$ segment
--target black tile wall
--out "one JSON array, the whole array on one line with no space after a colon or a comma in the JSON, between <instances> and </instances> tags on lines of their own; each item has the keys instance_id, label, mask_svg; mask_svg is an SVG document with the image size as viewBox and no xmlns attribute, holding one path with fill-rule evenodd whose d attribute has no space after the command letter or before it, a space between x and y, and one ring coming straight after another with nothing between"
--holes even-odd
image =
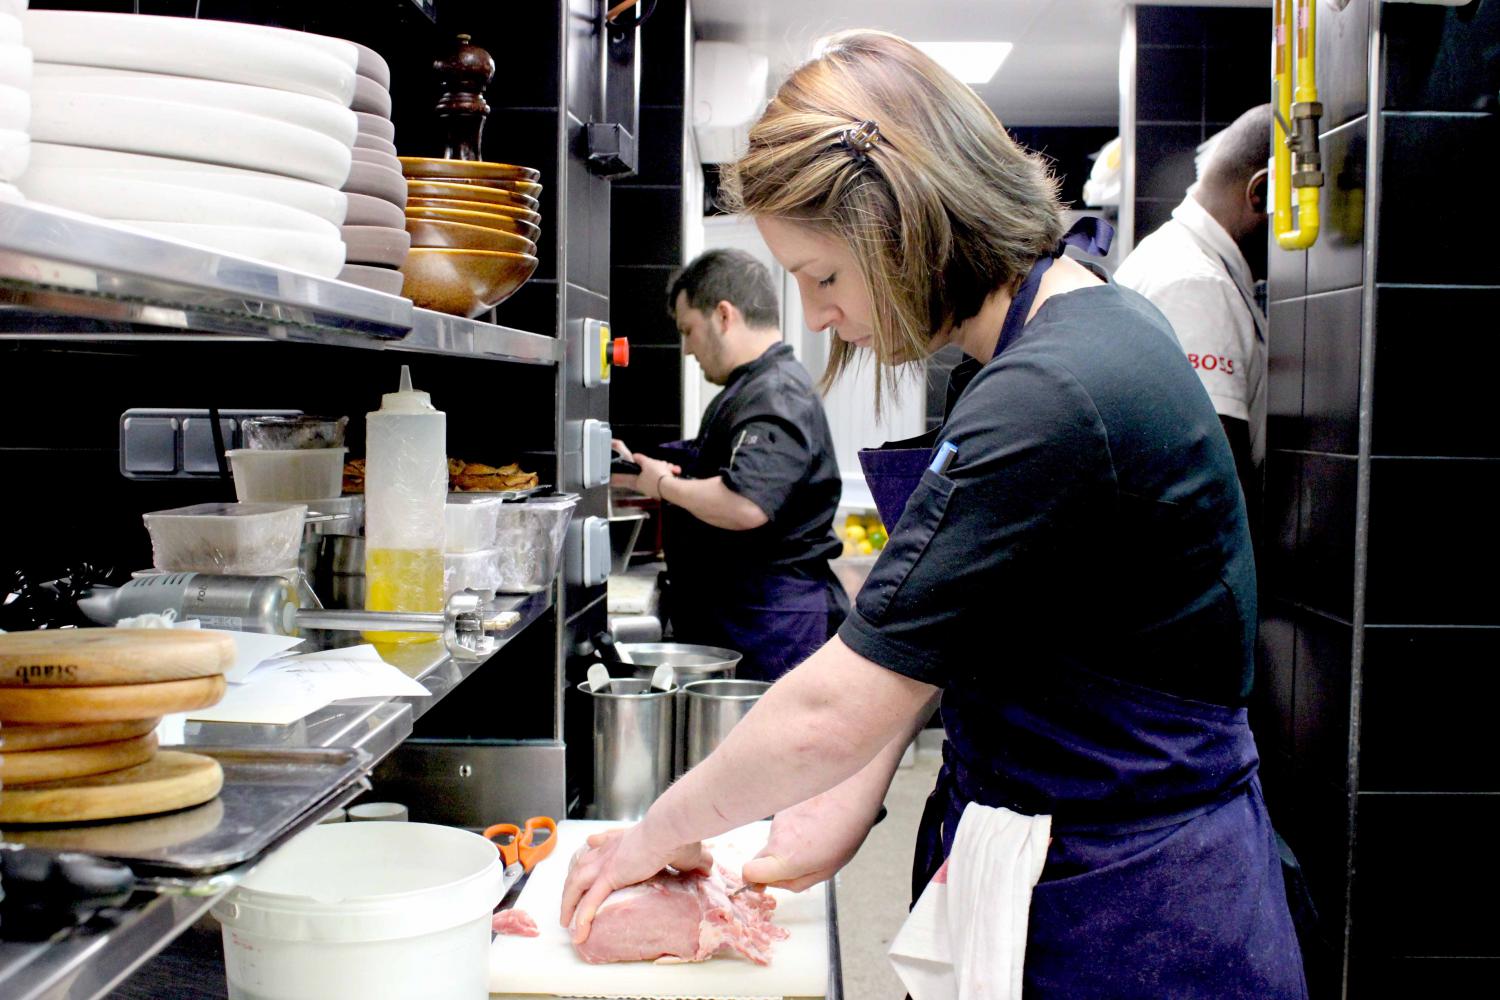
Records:
<instances>
[{"instance_id":1,"label":"black tile wall","mask_svg":"<svg viewBox=\"0 0 1500 1000\"><path fill-rule=\"evenodd\" d=\"M1255 702L1259 708L1259 718L1252 718L1257 742L1263 755L1275 752L1292 754L1295 746L1293 712L1297 636L1292 606L1276 600L1265 600L1262 605L1259 639L1261 653L1255 691Z\"/></svg>"},{"instance_id":2,"label":"black tile wall","mask_svg":"<svg viewBox=\"0 0 1500 1000\"><path fill-rule=\"evenodd\" d=\"M1496 285L1498 273L1493 255L1466 235L1475 231L1476 212L1488 212L1484 186L1491 175L1478 165L1500 163L1500 115L1386 113L1382 114L1384 133L1383 196L1380 208L1378 282Z\"/></svg>"},{"instance_id":3,"label":"black tile wall","mask_svg":"<svg viewBox=\"0 0 1500 1000\"><path fill-rule=\"evenodd\" d=\"M1351 684L1353 627L1349 624L1301 610L1294 616L1295 634L1295 666L1293 724L1294 754L1299 766L1307 769L1316 780L1332 785L1341 785L1346 777L1349 752L1349 711Z\"/></svg>"},{"instance_id":4,"label":"black tile wall","mask_svg":"<svg viewBox=\"0 0 1500 1000\"><path fill-rule=\"evenodd\" d=\"M1361 725L1362 734L1359 779L1361 791L1447 792L1500 792L1500 775L1494 766L1494 706L1500 702L1500 628L1389 628L1369 627L1365 631Z\"/></svg>"},{"instance_id":5,"label":"black tile wall","mask_svg":"<svg viewBox=\"0 0 1500 1000\"><path fill-rule=\"evenodd\" d=\"M1137 72L1136 113L1138 121L1192 123L1202 121L1204 94L1204 50L1200 47L1139 45L1137 51Z\"/></svg>"},{"instance_id":6,"label":"black tile wall","mask_svg":"<svg viewBox=\"0 0 1500 1000\"><path fill-rule=\"evenodd\" d=\"M1351 970L1350 997L1477 997L1485 995L1500 981L1500 958L1455 958L1363 956L1358 957Z\"/></svg>"},{"instance_id":7,"label":"black tile wall","mask_svg":"<svg viewBox=\"0 0 1500 1000\"><path fill-rule=\"evenodd\" d=\"M1204 43L1211 48L1227 48L1244 46L1248 37L1264 56L1267 78L1269 73L1271 19L1268 11L1246 7L1201 7L1194 9L1204 26Z\"/></svg>"},{"instance_id":8,"label":"black tile wall","mask_svg":"<svg viewBox=\"0 0 1500 1000\"><path fill-rule=\"evenodd\" d=\"M1271 50L1269 19L1260 11L1238 11L1239 15L1250 14L1250 23L1243 32L1231 36L1227 45L1211 45L1205 52L1204 106L1203 113L1205 121L1221 127L1232 122L1245 112L1269 101ZM1256 38L1260 38L1260 45L1254 44Z\"/></svg>"},{"instance_id":9,"label":"black tile wall","mask_svg":"<svg viewBox=\"0 0 1500 1000\"><path fill-rule=\"evenodd\" d=\"M1342 782L1335 784L1316 778L1309 769L1299 769L1294 782L1294 808L1278 812L1274 818L1277 828L1293 850L1301 866L1318 920L1312 934L1302 941L1305 970L1309 983L1310 996L1317 1000L1340 997L1343 925L1348 864L1348 795Z\"/></svg>"},{"instance_id":10,"label":"black tile wall","mask_svg":"<svg viewBox=\"0 0 1500 1000\"><path fill-rule=\"evenodd\" d=\"M1136 30L1138 45L1186 45L1200 48L1205 41L1206 31L1202 9L1169 7L1139 6L1136 13Z\"/></svg>"},{"instance_id":11,"label":"black tile wall","mask_svg":"<svg viewBox=\"0 0 1500 1000\"><path fill-rule=\"evenodd\" d=\"M612 413L625 415L624 422L666 425L680 419L682 355L678 347L647 346L632 346L631 364L628 369L617 372L612 378L611 387L613 396Z\"/></svg>"},{"instance_id":12,"label":"black tile wall","mask_svg":"<svg viewBox=\"0 0 1500 1000\"><path fill-rule=\"evenodd\" d=\"M682 106L684 101L686 48L690 41L690 28L688 24L685 0L660 0L650 20L642 30L641 49L641 102L643 106Z\"/></svg>"},{"instance_id":13,"label":"black tile wall","mask_svg":"<svg viewBox=\"0 0 1500 1000\"><path fill-rule=\"evenodd\" d=\"M651 345L680 347L681 338L673 318L667 311L667 291L677 267L662 265L631 265L613 267L611 278L611 297L619 330L617 335L629 337L632 345Z\"/></svg>"},{"instance_id":14,"label":"black tile wall","mask_svg":"<svg viewBox=\"0 0 1500 1000\"><path fill-rule=\"evenodd\" d=\"M614 181L615 186L621 188L645 185L662 185L680 188L683 180L684 124L684 109L680 106L653 106L641 108L638 139L643 149L649 149L649 155L642 155L639 169L635 175Z\"/></svg>"},{"instance_id":15,"label":"black tile wall","mask_svg":"<svg viewBox=\"0 0 1500 1000\"><path fill-rule=\"evenodd\" d=\"M1500 457L1500 435L1495 434L1488 375L1500 367L1500 328L1491 317L1500 315L1500 288L1381 287L1377 291L1377 337L1374 395L1379 404L1373 414L1373 453L1385 455L1430 455ZM1445 317L1441 342L1436 344L1428 332L1437 317Z\"/></svg>"},{"instance_id":16,"label":"black tile wall","mask_svg":"<svg viewBox=\"0 0 1500 1000\"><path fill-rule=\"evenodd\" d=\"M1302 411L1306 301L1302 299L1269 302L1268 311L1267 368L1267 443L1269 448L1303 450L1307 449L1307 434Z\"/></svg>"},{"instance_id":17,"label":"black tile wall","mask_svg":"<svg viewBox=\"0 0 1500 1000\"><path fill-rule=\"evenodd\" d=\"M493 311L493 322L527 331L551 335L557 330L558 306L557 285L555 279L540 279L533 277L514 294Z\"/></svg>"},{"instance_id":18,"label":"black tile wall","mask_svg":"<svg viewBox=\"0 0 1500 1000\"><path fill-rule=\"evenodd\" d=\"M1361 286L1364 273L1364 228L1366 195L1367 119L1358 119L1324 136L1321 141L1326 182L1321 192L1320 229L1317 241L1308 252L1307 286L1310 294Z\"/></svg>"},{"instance_id":19,"label":"black tile wall","mask_svg":"<svg viewBox=\"0 0 1500 1000\"><path fill-rule=\"evenodd\" d=\"M1180 203L1180 199L1136 199L1134 229L1138 239L1142 239L1154 232L1169 220L1175 207Z\"/></svg>"},{"instance_id":20,"label":"black tile wall","mask_svg":"<svg viewBox=\"0 0 1500 1000\"><path fill-rule=\"evenodd\" d=\"M1355 458L1308 453L1302 456L1298 545L1293 590L1302 604L1346 621L1352 620L1355 583L1354 569L1357 463Z\"/></svg>"},{"instance_id":21,"label":"black tile wall","mask_svg":"<svg viewBox=\"0 0 1500 1000\"><path fill-rule=\"evenodd\" d=\"M1323 4L1318 11L1317 34L1317 70L1319 97L1325 108L1319 126L1327 132L1368 112L1368 48L1370 0L1350 0L1341 11L1331 4Z\"/></svg>"},{"instance_id":22,"label":"black tile wall","mask_svg":"<svg viewBox=\"0 0 1500 1000\"><path fill-rule=\"evenodd\" d=\"M1384 106L1394 109L1417 110L1495 111L1500 90L1500 50L1496 50L1496 39L1500 37L1500 6L1489 0L1482 0L1451 9L1425 6L1387 7L1381 12L1387 70Z\"/></svg>"},{"instance_id":23,"label":"black tile wall","mask_svg":"<svg viewBox=\"0 0 1500 1000\"><path fill-rule=\"evenodd\" d=\"M1473 831L1481 839L1500 825L1500 794L1452 795L1413 795L1362 793L1358 800L1357 878L1352 902L1354 931L1351 947L1356 965L1364 955L1376 960L1399 956L1500 957L1500 936L1494 932L1494 920L1486 918L1500 889L1500 866L1468 863L1465 831ZM1442 847L1456 838L1454 855L1446 855Z\"/></svg>"},{"instance_id":24,"label":"black tile wall","mask_svg":"<svg viewBox=\"0 0 1500 1000\"><path fill-rule=\"evenodd\" d=\"M1093 155L1118 135L1118 129L1113 127L1021 127L1007 127L1007 130L1018 143L1046 157L1050 162L1052 170L1061 182L1060 196L1065 206L1083 208L1082 191L1094 165Z\"/></svg>"},{"instance_id":25,"label":"black tile wall","mask_svg":"<svg viewBox=\"0 0 1500 1000\"><path fill-rule=\"evenodd\" d=\"M624 251L629 261L616 257L616 263L647 264L662 266L680 265L682 213L680 189L671 188L638 188L622 187L614 190L611 205L611 230L621 242L629 245L629 250Z\"/></svg>"},{"instance_id":26,"label":"black tile wall","mask_svg":"<svg viewBox=\"0 0 1500 1000\"><path fill-rule=\"evenodd\" d=\"M1309 296L1306 300L1306 323L1302 380L1302 407L1309 450L1351 455L1358 452L1360 352L1360 329L1362 310L1362 289L1353 288L1322 295Z\"/></svg>"},{"instance_id":27,"label":"black tile wall","mask_svg":"<svg viewBox=\"0 0 1500 1000\"><path fill-rule=\"evenodd\" d=\"M1500 562L1500 537L1492 529L1496 496L1500 496L1500 459L1414 459L1374 458L1371 463L1367 599L1368 624L1500 624L1500 587L1495 568Z\"/></svg>"},{"instance_id":28,"label":"black tile wall","mask_svg":"<svg viewBox=\"0 0 1500 1000\"><path fill-rule=\"evenodd\" d=\"M1164 199L1179 202L1196 178L1194 157L1196 148L1203 140L1202 125L1169 125L1139 124L1136 131L1136 198Z\"/></svg>"},{"instance_id":29,"label":"black tile wall","mask_svg":"<svg viewBox=\"0 0 1500 1000\"><path fill-rule=\"evenodd\" d=\"M1263 592L1293 600L1298 599L1302 581L1298 569L1301 495L1301 471L1303 454L1272 449L1267 455L1265 466L1265 526L1262 537L1261 561L1258 567Z\"/></svg>"}]
</instances>

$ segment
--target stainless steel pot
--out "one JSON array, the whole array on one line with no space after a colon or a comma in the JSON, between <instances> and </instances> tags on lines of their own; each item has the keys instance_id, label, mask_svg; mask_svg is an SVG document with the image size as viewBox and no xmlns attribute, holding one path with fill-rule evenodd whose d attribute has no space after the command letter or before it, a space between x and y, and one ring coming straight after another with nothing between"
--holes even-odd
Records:
<instances>
[{"instance_id":1,"label":"stainless steel pot","mask_svg":"<svg viewBox=\"0 0 1500 1000\"><path fill-rule=\"evenodd\" d=\"M656 667L664 664L673 667L675 681L679 689L694 681L732 678L742 657L740 653L723 647L667 642L663 643L620 643L616 647L632 660L634 664L624 664L614 669L630 668L636 678L649 680ZM676 778L687 770L686 706L680 691L677 697L674 728L674 753L673 774Z\"/></svg>"},{"instance_id":2,"label":"stainless steel pot","mask_svg":"<svg viewBox=\"0 0 1500 1000\"><path fill-rule=\"evenodd\" d=\"M593 699L593 723L594 819L640 820L657 797L666 790L672 779L675 686L661 691L651 689L650 680L614 679L604 691L593 691L587 681L579 685L578 690Z\"/></svg>"},{"instance_id":3,"label":"stainless steel pot","mask_svg":"<svg viewBox=\"0 0 1500 1000\"><path fill-rule=\"evenodd\" d=\"M722 742L729 732L750 710L771 684L763 681L739 679L721 680L698 681L685 685L681 695L681 704L685 706L686 751L683 772L701 763Z\"/></svg>"}]
</instances>

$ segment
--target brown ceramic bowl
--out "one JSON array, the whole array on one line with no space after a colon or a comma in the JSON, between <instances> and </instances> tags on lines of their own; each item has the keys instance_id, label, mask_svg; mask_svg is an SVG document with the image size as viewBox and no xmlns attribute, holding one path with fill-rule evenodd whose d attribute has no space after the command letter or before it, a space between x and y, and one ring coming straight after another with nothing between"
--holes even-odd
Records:
<instances>
[{"instance_id":1,"label":"brown ceramic bowl","mask_svg":"<svg viewBox=\"0 0 1500 1000\"><path fill-rule=\"evenodd\" d=\"M539 181L540 171L528 167L485 161L472 161L417 157L402 157L403 171L409 175L431 178L456 179L513 180Z\"/></svg>"},{"instance_id":2,"label":"brown ceramic bowl","mask_svg":"<svg viewBox=\"0 0 1500 1000\"><path fill-rule=\"evenodd\" d=\"M412 248L442 248L480 250L517 253L534 256L536 251L534 242L522 236L496 229L456 222L407 218L406 229L410 235Z\"/></svg>"},{"instance_id":3,"label":"brown ceramic bowl","mask_svg":"<svg viewBox=\"0 0 1500 1000\"><path fill-rule=\"evenodd\" d=\"M537 257L524 254L448 248L421 248L410 251L402 271L405 277L402 293L417 306L451 314L472 318L503 301L516 291L534 272L538 264Z\"/></svg>"},{"instance_id":4,"label":"brown ceramic bowl","mask_svg":"<svg viewBox=\"0 0 1500 1000\"><path fill-rule=\"evenodd\" d=\"M429 198L481 202L527 209L531 211L538 211L539 203L537 198L508 191L477 185L453 184L407 178L408 197Z\"/></svg>"},{"instance_id":5,"label":"brown ceramic bowl","mask_svg":"<svg viewBox=\"0 0 1500 1000\"><path fill-rule=\"evenodd\" d=\"M415 219L422 220L448 221L498 230L520 236L535 243L540 237L540 229L537 225L514 217L491 213L419 206L408 206L406 217L408 221Z\"/></svg>"},{"instance_id":6,"label":"brown ceramic bowl","mask_svg":"<svg viewBox=\"0 0 1500 1000\"><path fill-rule=\"evenodd\" d=\"M406 203L410 206L444 208L508 216L539 225L541 221L540 214L525 208L474 201L413 197L409 197Z\"/></svg>"},{"instance_id":7,"label":"brown ceramic bowl","mask_svg":"<svg viewBox=\"0 0 1500 1000\"><path fill-rule=\"evenodd\" d=\"M502 191L538 199L544 186L537 182L522 180L498 180L439 177L415 174L402 170L407 179L469 186L468 187Z\"/></svg>"}]
</instances>

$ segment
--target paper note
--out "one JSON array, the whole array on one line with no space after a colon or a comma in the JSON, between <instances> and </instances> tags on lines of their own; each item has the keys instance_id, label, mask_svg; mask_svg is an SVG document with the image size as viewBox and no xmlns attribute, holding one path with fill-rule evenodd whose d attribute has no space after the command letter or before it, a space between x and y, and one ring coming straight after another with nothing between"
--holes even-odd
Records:
<instances>
[{"instance_id":1,"label":"paper note","mask_svg":"<svg viewBox=\"0 0 1500 1000\"><path fill-rule=\"evenodd\" d=\"M359 646L307 653L263 661L247 674L242 683L231 684L224 698L217 705L188 713L193 720L249 723L290 724L336 700L430 695L422 685L380 658L373 646Z\"/></svg>"}]
</instances>

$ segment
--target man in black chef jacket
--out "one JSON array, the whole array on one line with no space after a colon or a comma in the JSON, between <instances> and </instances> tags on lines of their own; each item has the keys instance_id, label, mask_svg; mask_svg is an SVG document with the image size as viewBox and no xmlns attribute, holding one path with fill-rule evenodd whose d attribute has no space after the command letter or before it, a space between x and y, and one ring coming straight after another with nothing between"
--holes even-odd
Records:
<instances>
[{"instance_id":1,"label":"man in black chef jacket","mask_svg":"<svg viewBox=\"0 0 1500 1000\"><path fill-rule=\"evenodd\" d=\"M708 380L725 388L710 402L696 440L662 447L674 461L634 453L640 475L614 477L614 482L663 500L664 536L669 579L668 612L676 641L728 647L744 654L736 676L772 681L806 658L836 632L848 609L847 598L828 565L843 549L832 528L842 487L828 421L808 373L781 338L777 300L767 269L750 254L721 248L699 256L672 279L667 300L688 354L696 359Z\"/></svg>"}]
</instances>

